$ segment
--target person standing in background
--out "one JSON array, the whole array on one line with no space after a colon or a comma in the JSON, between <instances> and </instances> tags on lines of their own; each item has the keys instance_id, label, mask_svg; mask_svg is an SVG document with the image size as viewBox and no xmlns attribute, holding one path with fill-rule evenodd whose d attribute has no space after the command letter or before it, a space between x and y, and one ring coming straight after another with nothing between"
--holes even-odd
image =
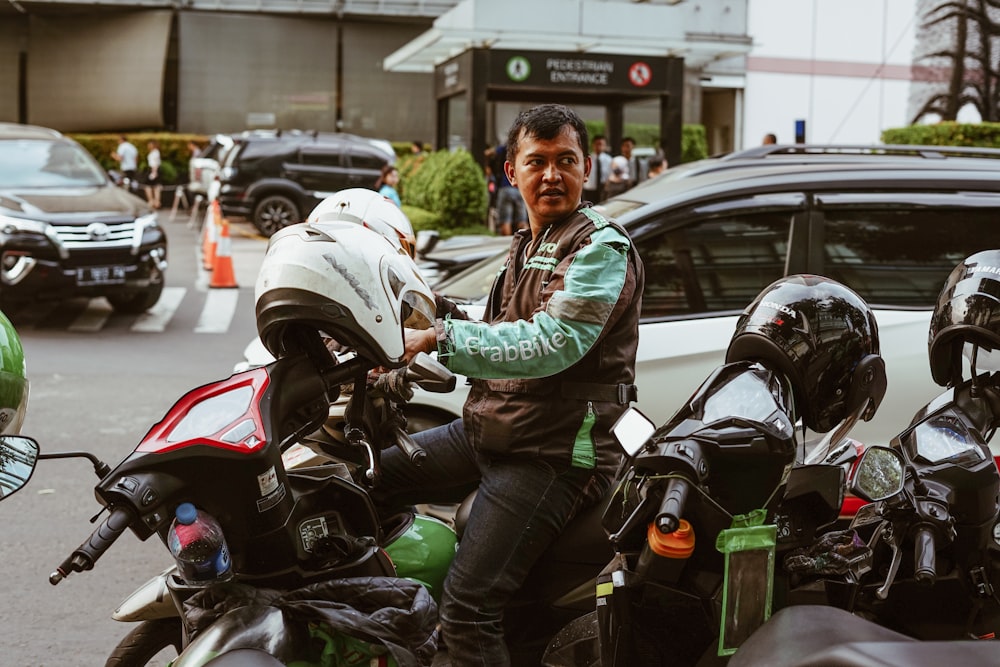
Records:
<instances>
[{"instance_id":1,"label":"person standing in background","mask_svg":"<svg viewBox=\"0 0 1000 667\"><path fill-rule=\"evenodd\" d=\"M507 149L506 144L500 144L493 151L491 163L496 166L493 173L496 180L496 202L498 231L502 235L511 236L515 231L528 228L527 214L523 198L517 188L511 184L507 176L504 166L507 156Z\"/></svg>"},{"instance_id":2,"label":"person standing in background","mask_svg":"<svg viewBox=\"0 0 1000 667\"><path fill-rule=\"evenodd\" d=\"M628 160L624 156L620 155L613 158L611 162L611 172L605 184L602 194L602 199L607 199L624 192L630 188L631 178Z\"/></svg>"},{"instance_id":3,"label":"person standing in background","mask_svg":"<svg viewBox=\"0 0 1000 667\"><path fill-rule=\"evenodd\" d=\"M611 173L611 163L612 157L607 151L607 138L603 135L595 135L592 141L592 150L589 157L593 167L588 174L583 189L583 200L598 204L602 199L603 189L606 182Z\"/></svg>"},{"instance_id":4,"label":"person standing in background","mask_svg":"<svg viewBox=\"0 0 1000 667\"><path fill-rule=\"evenodd\" d=\"M648 161L648 166L647 179L651 179L667 170L667 163L665 158L658 155L653 155Z\"/></svg>"},{"instance_id":5,"label":"person standing in background","mask_svg":"<svg viewBox=\"0 0 1000 667\"><path fill-rule=\"evenodd\" d=\"M124 134L119 136L119 143L114 153L112 153L112 158L118 162L120 170L124 178L128 179L132 183L136 183L138 163L138 151L136 147L128 141Z\"/></svg>"},{"instance_id":6,"label":"person standing in background","mask_svg":"<svg viewBox=\"0 0 1000 667\"><path fill-rule=\"evenodd\" d=\"M635 140L631 137L626 136L622 141L621 146L621 156L627 159L629 179L627 183L627 188L630 188L647 178L646 172L647 168L646 163L633 153L635 146Z\"/></svg>"},{"instance_id":7,"label":"person standing in background","mask_svg":"<svg viewBox=\"0 0 1000 667\"><path fill-rule=\"evenodd\" d=\"M387 164L382 167L381 174L376 184L376 190L382 195L394 202L397 207L401 207L401 200L396 187L399 181L400 175L398 169L392 165Z\"/></svg>"},{"instance_id":8,"label":"person standing in background","mask_svg":"<svg viewBox=\"0 0 1000 667\"><path fill-rule=\"evenodd\" d=\"M767 133L764 137L762 141L762 145L770 145L777 144L777 139L776 135L772 133Z\"/></svg>"},{"instance_id":9,"label":"person standing in background","mask_svg":"<svg viewBox=\"0 0 1000 667\"><path fill-rule=\"evenodd\" d=\"M147 201L154 210L159 209L161 205L162 182L160 169L162 162L158 142L154 140L150 140L147 144L148 151L147 160L148 173L145 180L145 190Z\"/></svg>"}]
</instances>

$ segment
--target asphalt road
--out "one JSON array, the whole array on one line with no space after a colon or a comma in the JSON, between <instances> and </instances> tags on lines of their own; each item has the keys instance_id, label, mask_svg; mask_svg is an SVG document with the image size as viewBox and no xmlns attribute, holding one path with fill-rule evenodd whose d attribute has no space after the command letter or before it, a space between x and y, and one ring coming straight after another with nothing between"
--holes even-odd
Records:
<instances>
[{"instance_id":1,"label":"asphalt road","mask_svg":"<svg viewBox=\"0 0 1000 667\"><path fill-rule=\"evenodd\" d=\"M160 213L171 244L166 282L175 302L158 317L162 329L137 326L137 317L109 314L101 299L44 305L11 314L25 348L31 391L28 414L22 433L38 438L43 452L82 450L94 453L111 466L125 457L175 400L194 387L227 376L256 332L253 315L253 282L266 245L247 225L234 225L232 240L236 289L214 290L207 287L208 275L200 268L198 232L188 226L186 213L170 221L168 212ZM109 652L132 627L109 619L121 599L170 563L170 557L156 537L144 542L127 532L89 572L73 575L55 587L48 583L48 576L95 528L89 521L100 509L92 491L97 479L86 459L42 460L27 487L0 503L0 568L6 588L0 608L0 627L5 628L0 667L82 666L103 665Z\"/></svg>"}]
</instances>

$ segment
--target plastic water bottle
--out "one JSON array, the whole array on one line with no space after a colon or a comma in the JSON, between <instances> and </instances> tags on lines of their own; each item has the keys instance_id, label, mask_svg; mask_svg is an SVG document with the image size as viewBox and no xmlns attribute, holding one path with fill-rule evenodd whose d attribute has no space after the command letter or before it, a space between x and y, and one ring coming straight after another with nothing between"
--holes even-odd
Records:
<instances>
[{"instance_id":1,"label":"plastic water bottle","mask_svg":"<svg viewBox=\"0 0 1000 667\"><path fill-rule=\"evenodd\" d=\"M204 586L214 583L227 580L232 577L232 564L229 552L221 526L211 515L198 509L191 503L182 503L176 509L175 516L168 533L168 547L176 562L182 579L189 585Z\"/></svg>"}]
</instances>

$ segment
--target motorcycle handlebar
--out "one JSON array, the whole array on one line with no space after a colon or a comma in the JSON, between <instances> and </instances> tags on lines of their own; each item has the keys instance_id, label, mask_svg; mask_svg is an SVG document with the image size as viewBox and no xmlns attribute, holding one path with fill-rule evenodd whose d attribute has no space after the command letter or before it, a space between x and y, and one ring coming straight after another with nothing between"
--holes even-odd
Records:
<instances>
[{"instance_id":1,"label":"motorcycle handlebar","mask_svg":"<svg viewBox=\"0 0 1000 667\"><path fill-rule=\"evenodd\" d=\"M658 513L655 518L655 524L660 533L667 534L676 531L679 526L680 519L683 515L686 499L690 485L687 479L680 477L674 477L669 480Z\"/></svg>"},{"instance_id":2,"label":"motorcycle handlebar","mask_svg":"<svg viewBox=\"0 0 1000 667\"><path fill-rule=\"evenodd\" d=\"M73 572L80 572L92 569L94 564L130 525L133 519L133 515L131 511L123 507L116 507L88 539L75 550L49 577L50 584L56 585Z\"/></svg>"},{"instance_id":3,"label":"motorcycle handlebar","mask_svg":"<svg viewBox=\"0 0 1000 667\"><path fill-rule=\"evenodd\" d=\"M396 427L396 441L401 450L408 456L411 462L418 466L422 464L427 455L425 450L414 442L411 436L403 428Z\"/></svg>"},{"instance_id":4,"label":"motorcycle handlebar","mask_svg":"<svg viewBox=\"0 0 1000 667\"><path fill-rule=\"evenodd\" d=\"M936 556L934 530L927 525L918 527L914 535L914 578L917 583L924 585L932 585L936 579Z\"/></svg>"}]
</instances>

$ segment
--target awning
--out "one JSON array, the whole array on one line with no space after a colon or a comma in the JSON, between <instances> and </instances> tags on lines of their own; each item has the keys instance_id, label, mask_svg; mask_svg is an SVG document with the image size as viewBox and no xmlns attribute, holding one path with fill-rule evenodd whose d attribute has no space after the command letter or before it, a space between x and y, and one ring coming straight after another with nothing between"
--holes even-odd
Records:
<instances>
[{"instance_id":1,"label":"awning","mask_svg":"<svg viewBox=\"0 0 1000 667\"><path fill-rule=\"evenodd\" d=\"M701 23L697 3L683 3L678 5L642 4L622 2L589 2L582 0L510 0L501 3L494 0L465 0L435 20L432 28L386 57L383 62L384 69L393 72L432 72L434 67L471 48L561 51L587 53L683 57L688 68L699 69L714 61L747 54L752 46L752 39L745 34L745 23L741 33L708 33L691 31Z\"/></svg>"}]
</instances>

